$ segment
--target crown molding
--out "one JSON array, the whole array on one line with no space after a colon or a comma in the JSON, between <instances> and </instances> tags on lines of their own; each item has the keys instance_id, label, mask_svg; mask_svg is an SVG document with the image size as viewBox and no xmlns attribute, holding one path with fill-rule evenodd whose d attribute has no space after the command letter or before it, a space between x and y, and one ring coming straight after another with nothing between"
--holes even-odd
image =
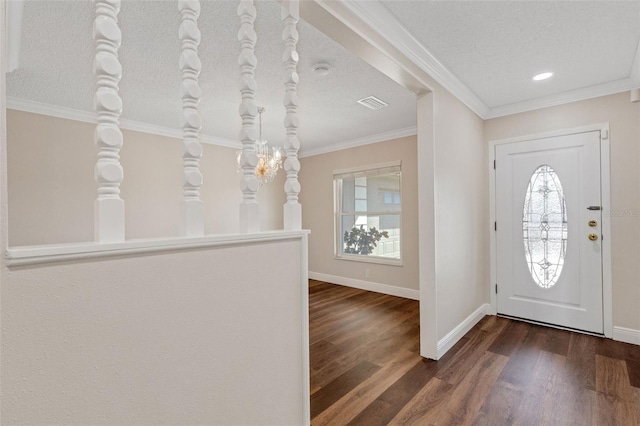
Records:
<instances>
[{"instance_id":1,"label":"crown molding","mask_svg":"<svg viewBox=\"0 0 640 426\"><path fill-rule=\"evenodd\" d=\"M94 124L98 122L96 113L54 105L8 96L6 100L7 109L11 109L59 118ZM305 150L303 147L300 152L300 158L375 143L417 134L416 126L413 126L346 141ZM120 128L128 130L168 137L182 140L182 130L155 125L127 119L120 119ZM200 135L200 142L234 149L242 149L241 142L233 140L205 135Z\"/></svg>"},{"instance_id":2,"label":"crown molding","mask_svg":"<svg viewBox=\"0 0 640 426\"><path fill-rule=\"evenodd\" d=\"M7 60L6 73L9 73L17 69L19 65L20 45L21 45L23 16L24 0L14 0L6 2L6 34L7 38L6 47L6 56Z\"/></svg>"},{"instance_id":3,"label":"crown molding","mask_svg":"<svg viewBox=\"0 0 640 426\"><path fill-rule=\"evenodd\" d=\"M462 102L482 119L489 119L583 100L618 93L640 87L640 43L639 43L629 78L526 101L490 108L418 41L395 17L379 0L360 1L348 0L340 3L351 13L358 16L360 20L379 36L393 46L410 61L431 77ZM331 13L336 13L335 7L331 7L332 1L322 0L315 0ZM358 24L342 17L343 23L359 34L365 36L357 28ZM393 58L399 64L403 63L399 58ZM393 56L388 50L387 54Z\"/></svg>"},{"instance_id":4,"label":"crown molding","mask_svg":"<svg viewBox=\"0 0 640 426\"><path fill-rule=\"evenodd\" d=\"M636 51L635 57L633 62L632 69L630 75L630 79L634 81L638 87L639 85L640 87L640 40L639 42Z\"/></svg>"},{"instance_id":5,"label":"crown molding","mask_svg":"<svg viewBox=\"0 0 640 426\"><path fill-rule=\"evenodd\" d=\"M97 123L97 115L95 112L91 112L64 107L10 96L6 96L6 108L43 115L60 118L90 123Z\"/></svg>"},{"instance_id":6,"label":"crown molding","mask_svg":"<svg viewBox=\"0 0 640 426\"><path fill-rule=\"evenodd\" d=\"M11 109L59 118L94 124L98 122L96 113L54 105L8 96L6 100L7 109ZM305 150L303 147L300 153L300 158L370 144L417 134L416 126L385 132L378 134ZM120 119L120 128L128 130L168 137L182 139L182 130L149 124L126 119ZM200 142L235 149L242 149L242 144L238 141L204 135L200 135Z\"/></svg>"},{"instance_id":7,"label":"crown molding","mask_svg":"<svg viewBox=\"0 0 640 426\"><path fill-rule=\"evenodd\" d=\"M418 67L451 93L479 116L483 118L489 111L488 106L433 55L406 29L384 5L378 1L348 1L342 2L351 13L355 14L367 25L390 43ZM354 26L347 23L353 30L360 33ZM397 60L398 64L402 62Z\"/></svg>"},{"instance_id":8,"label":"crown molding","mask_svg":"<svg viewBox=\"0 0 640 426\"><path fill-rule=\"evenodd\" d=\"M54 117L95 124L97 121L97 116L95 112L91 112L54 105L8 96L6 99L6 108L10 109ZM183 138L182 130L178 129L155 125L127 119L120 119L120 128L128 130L151 134L179 139ZM234 149L242 149L242 144L238 141L201 134L199 137L200 142Z\"/></svg>"},{"instance_id":9,"label":"crown molding","mask_svg":"<svg viewBox=\"0 0 640 426\"><path fill-rule=\"evenodd\" d=\"M555 106L618 93L630 90L637 87L638 83L631 78L625 79L588 87L553 95L503 106L491 108L485 119L490 119Z\"/></svg>"},{"instance_id":10,"label":"crown molding","mask_svg":"<svg viewBox=\"0 0 640 426\"><path fill-rule=\"evenodd\" d=\"M356 147L372 144L405 137L412 136L417 134L417 129L415 125L410 127L384 132L366 137L358 138L327 145L323 145L315 148L306 149L302 147L298 157L303 158Z\"/></svg>"}]
</instances>

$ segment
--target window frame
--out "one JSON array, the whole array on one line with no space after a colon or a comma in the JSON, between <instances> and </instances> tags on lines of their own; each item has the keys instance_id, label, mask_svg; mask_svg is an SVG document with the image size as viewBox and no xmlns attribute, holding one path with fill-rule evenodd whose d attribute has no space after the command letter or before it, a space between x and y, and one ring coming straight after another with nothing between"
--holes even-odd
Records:
<instances>
[{"instance_id":1,"label":"window frame","mask_svg":"<svg viewBox=\"0 0 640 426\"><path fill-rule=\"evenodd\" d=\"M343 260L378 264L396 266L403 266L403 261L404 243L402 221L403 201L402 192L402 165L400 160L389 162L369 165L337 170L333 170L334 208L334 258L338 260ZM399 258L391 258L382 256L342 253L343 245L342 218L346 216L350 217L359 215L366 216L398 216L400 235L400 254ZM399 186L400 202L398 211L364 211L342 212L343 187L342 183L345 179L345 175L356 174L367 174L367 177L381 176L395 172L399 173Z\"/></svg>"}]
</instances>

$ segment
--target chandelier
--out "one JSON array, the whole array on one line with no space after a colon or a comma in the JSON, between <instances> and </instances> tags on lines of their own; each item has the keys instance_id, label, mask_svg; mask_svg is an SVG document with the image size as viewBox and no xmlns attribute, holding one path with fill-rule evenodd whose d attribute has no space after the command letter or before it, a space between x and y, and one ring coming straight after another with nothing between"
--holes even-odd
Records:
<instances>
[{"instance_id":1,"label":"chandelier","mask_svg":"<svg viewBox=\"0 0 640 426\"><path fill-rule=\"evenodd\" d=\"M261 186L274 180L279 169L282 168L282 150L280 146L270 147L267 142L262 136L262 114L266 109L263 107L258 107L259 119L259 137L254 146L255 153L259 159L255 170L255 174ZM243 151L237 151L238 172L242 171L240 164L240 158Z\"/></svg>"}]
</instances>

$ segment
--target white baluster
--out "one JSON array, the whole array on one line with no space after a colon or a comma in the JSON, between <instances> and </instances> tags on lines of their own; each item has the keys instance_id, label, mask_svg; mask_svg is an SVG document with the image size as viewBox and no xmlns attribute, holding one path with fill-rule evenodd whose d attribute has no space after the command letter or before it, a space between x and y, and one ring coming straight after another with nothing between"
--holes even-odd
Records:
<instances>
[{"instance_id":1,"label":"white baluster","mask_svg":"<svg viewBox=\"0 0 640 426\"><path fill-rule=\"evenodd\" d=\"M252 0L241 0L237 13L240 18L240 29L238 33L238 39L241 45L241 52L238 59L241 73L240 89L242 97L239 112L242 119L242 129L240 133L240 138L243 148L240 158L240 165L242 169L241 188L243 195L243 200L240 206L240 232L245 233L259 232L260 228L259 206L256 197L259 184L255 174L255 169L258 160L255 151L255 143L257 136L255 126L255 118L257 114L257 107L255 101L255 95L257 84L254 77L257 60L254 50L257 37L254 28L254 23L256 15L256 10Z\"/></svg>"},{"instance_id":2,"label":"white baluster","mask_svg":"<svg viewBox=\"0 0 640 426\"><path fill-rule=\"evenodd\" d=\"M182 52L179 62L179 66L182 73L181 95L183 106L182 124L183 132L183 197L181 227L181 236L204 236L204 215L203 204L200 198L200 188L203 180L199 165L202 154L202 147L198 138L202 123L198 111L198 107L201 96L201 91L198 81L198 77L201 70L201 62L198 55L198 48L201 38L201 34L197 22L201 9L200 0L179 0L178 6L182 16L182 20L179 30L179 38L182 42Z\"/></svg>"},{"instance_id":3,"label":"white baluster","mask_svg":"<svg viewBox=\"0 0 640 426\"><path fill-rule=\"evenodd\" d=\"M96 77L97 85L94 101L94 107L97 113L97 125L94 138L98 151L98 157L94 175L98 185L98 195L94 207L94 225L96 241L103 243L124 241L124 202L120 197L120 185L123 180L123 170L119 161L119 152L123 142L123 137L119 127L119 120L122 110L122 101L118 93L122 70L118 57L118 51L121 41L121 32L116 19L120 9L120 0L94 0L95 18L93 28L93 35L96 47L94 63L94 73Z\"/></svg>"},{"instance_id":4,"label":"white baluster","mask_svg":"<svg viewBox=\"0 0 640 426\"><path fill-rule=\"evenodd\" d=\"M299 79L297 68L299 57L296 49L299 37L296 27L299 17L299 0L284 0L281 7L281 16L284 26L282 37L285 44L284 59L286 71L284 104L286 111L284 123L286 130L286 138L284 146L287 158L284 163L284 169L288 175L284 187L287 197L287 201L284 206L284 230L300 230L302 226L302 209L297 197L301 188L298 178L298 173L300 169L300 163L298 157L298 151L300 147L300 142L297 135L297 130L299 126L299 121L297 115L298 98L297 93L297 86Z\"/></svg>"}]
</instances>

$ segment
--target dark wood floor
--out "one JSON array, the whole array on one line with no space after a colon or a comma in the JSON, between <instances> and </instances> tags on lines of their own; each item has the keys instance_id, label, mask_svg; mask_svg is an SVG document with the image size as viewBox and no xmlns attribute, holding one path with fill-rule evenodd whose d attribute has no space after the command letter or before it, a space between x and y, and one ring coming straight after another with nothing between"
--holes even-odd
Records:
<instances>
[{"instance_id":1,"label":"dark wood floor","mask_svg":"<svg viewBox=\"0 0 640 426\"><path fill-rule=\"evenodd\" d=\"M310 286L311 425L490 425L520 424L525 425L640 425L640 347L590 336L489 316L485 317L438 362L421 359L419 355L419 325L418 302L311 280Z\"/></svg>"}]
</instances>

